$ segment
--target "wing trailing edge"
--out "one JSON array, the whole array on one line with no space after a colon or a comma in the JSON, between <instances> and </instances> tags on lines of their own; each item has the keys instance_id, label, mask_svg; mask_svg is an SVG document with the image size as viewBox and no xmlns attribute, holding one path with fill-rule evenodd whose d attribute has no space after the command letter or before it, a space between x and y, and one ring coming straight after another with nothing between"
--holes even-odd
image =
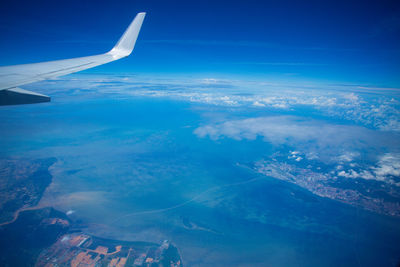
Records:
<instances>
[{"instance_id":1,"label":"wing trailing edge","mask_svg":"<svg viewBox=\"0 0 400 267\"><path fill-rule=\"evenodd\" d=\"M13 88L5 90L1 90L0 93L0 105L11 105L28 104L39 103L48 102L50 101L50 97L45 95L30 91L19 88L15 87L17 88Z\"/></svg>"}]
</instances>

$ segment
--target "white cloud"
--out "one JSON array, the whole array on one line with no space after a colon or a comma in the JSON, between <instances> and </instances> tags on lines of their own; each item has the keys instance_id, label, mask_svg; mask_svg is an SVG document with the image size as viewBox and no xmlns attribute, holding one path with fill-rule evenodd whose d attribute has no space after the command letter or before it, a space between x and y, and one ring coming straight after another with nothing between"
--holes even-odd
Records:
<instances>
[{"instance_id":1,"label":"white cloud","mask_svg":"<svg viewBox=\"0 0 400 267\"><path fill-rule=\"evenodd\" d=\"M309 151L307 152L306 152L305 156L307 159L308 160L317 160L319 158L318 154L314 151Z\"/></svg>"},{"instance_id":2,"label":"white cloud","mask_svg":"<svg viewBox=\"0 0 400 267\"><path fill-rule=\"evenodd\" d=\"M342 162L343 163L348 162L346 163L351 162L353 161L360 156L360 153L358 152L346 152L341 155L337 157L338 162Z\"/></svg>"},{"instance_id":3,"label":"white cloud","mask_svg":"<svg viewBox=\"0 0 400 267\"><path fill-rule=\"evenodd\" d=\"M346 94L345 93L344 98L349 100L353 102L357 102L359 99L359 97L354 93L349 93L351 94Z\"/></svg>"},{"instance_id":4,"label":"white cloud","mask_svg":"<svg viewBox=\"0 0 400 267\"><path fill-rule=\"evenodd\" d=\"M373 167L372 169L377 177L395 176L400 177L400 154L396 153L387 153L380 157L377 167Z\"/></svg>"},{"instance_id":5,"label":"white cloud","mask_svg":"<svg viewBox=\"0 0 400 267\"><path fill-rule=\"evenodd\" d=\"M218 80L213 78L204 78L206 79L202 79L202 82L206 84L214 84L218 82Z\"/></svg>"},{"instance_id":6,"label":"white cloud","mask_svg":"<svg viewBox=\"0 0 400 267\"><path fill-rule=\"evenodd\" d=\"M371 166L363 169L357 170L359 171L353 169L343 170L344 167L342 165L338 165L336 168L338 176L342 177L351 178L359 178L369 180L376 180L395 185L400 186L400 183L395 181L392 177L396 177L400 178L400 154L392 153L387 153L381 156L380 156L376 166ZM350 167L354 167L354 165L350 164L349 163Z\"/></svg>"},{"instance_id":7,"label":"white cloud","mask_svg":"<svg viewBox=\"0 0 400 267\"><path fill-rule=\"evenodd\" d=\"M282 81L270 82L207 78L202 79L194 78L168 78L149 76L121 76L77 75L57 80L57 86L53 81L49 81L31 85L32 89L38 88L40 92L54 94L54 85L65 90L58 90L57 94L71 95L73 92L76 96L111 95L117 97L133 97L137 96L144 97L170 98L185 101L225 106L242 106L291 111L295 111L299 108L312 108L322 115L354 122L363 125L387 131L400 131L400 103L397 95L388 95L399 89L371 88L358 86L321 84L314 84L301 81L284 82ZM388 92L387 96L380 91Z\"/></svg>"},{"instance_id":8,"label":"white cloud","mask_svg":"<svg viewBox=\"0 0 400 267\"><path fill-rule=\"evenodd\" d=\"M337 160L343 150L351 150L365 146L372 137L369 136L370 130L359 127L344 125L329 124L324 122L293 116L271 116L227 121L223 123L206 125L195 129L194 133L201 138L209 137L213 140L225 138L230 138L236 140L244 140L242 139L254 140L258 137L262 137L267 142L277 145L285 144L290 145L295 148L308 152L304 155L308 159L317 159L323 157ZM298 151L293 151L291 157L298 158ZM356 135L358 140L353 140Z\"/></svg>"},{"instance_id":9,"label":"white cloud","mask_svg":"<svg viewBox=\"0 0 400 267\"><path fill-rule=\"evenodd\" d=\"M347 171L345 171L343 170L339 172L338 173L337 175L342 177L351 178L360 178L370 180L372 179L377 180L375 176L374 176L368 171L364 170L360 172L358 172L352 169L351 169Z\"/></svg>"},{"instance_id":10,"label":"white cloud","mask_svg":"<svg viewBox=\"0 0 400 267\"><path fill-rule=\"evenodd\" d=\"M255 101L254 103L253 101L253 106L260 107L265 107L265 104L261 103L257 101Z\"/></svg>"},{"instance_id":11,"label":"white cloud","mask_svg":"<svg viewBox=\"0 0 400 267\"><path fill-rule=\"evenodd\" d=\"M70 215L76 212L73 210L68 210L66 213L66 215Z\"/></svg>"}]
</instances>

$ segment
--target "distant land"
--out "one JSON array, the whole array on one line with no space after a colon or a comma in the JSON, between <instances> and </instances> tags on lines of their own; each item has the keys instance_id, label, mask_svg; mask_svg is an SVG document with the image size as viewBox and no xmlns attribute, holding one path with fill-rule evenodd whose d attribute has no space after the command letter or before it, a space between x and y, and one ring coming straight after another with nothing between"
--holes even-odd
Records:
<instances>
[{"instance_id":1,"label":"distant land","mask_svg":"<svg viewBox=\"0 0 400 267\"><path fill-rule=\"evenodd\" d=\"M40 200L45 190L52 180L49 168L57 161L53 158L32 161L8 160L1 162L0 171L0 181L1 185L0 198L0 208L1 214L0 219L0 266L137 266L182 266L182 260L177 248L171 242L164 240L161 244L146 242L133 242L105 239L86 234L79 229L79 225L70 220L66 214L50 207L41 208L36 206Z\"/></svg>"},{"instance_id":2,"label":"distant land","mask_svg":"<svg viewBox=\"0 0 400 267\"><path fill-rule=\"evenodd\" d=\"M182 266L180 256L176 247L166 240L160 245L155 243L143 242L130 242L107 239L100 238L81 233L71 233L62 236L56 243L43 251L36 262L36 266Z\"/></svg>"},{"instance_id":3,"label":"distant land","mask_svg":"<svg viewBox=\"0 0 400 267\"><path fill-rule=\"evenodd\" d=\"M45 209L34 210L21 212L17 220L14 222L0 227L0 266L34 266L37 258L43 249L53 244L57 239L68 231L70 224L70 222L66 215L51 208L43 208Z\"/></svg>"},{"instance_id":4,"label":"distant land","mask_svg":"<svg viewBox=\"0 0 400 267\"><path fill-rule=\"evenodd\" d=\"M38 204L45 190L50 184L52 180L52 177L48 169L56 162L55 157L31 161L18 159L12 160L0 160L0 225L15 221L20 211L33 207Z\"/></svg>"}]
</instances>

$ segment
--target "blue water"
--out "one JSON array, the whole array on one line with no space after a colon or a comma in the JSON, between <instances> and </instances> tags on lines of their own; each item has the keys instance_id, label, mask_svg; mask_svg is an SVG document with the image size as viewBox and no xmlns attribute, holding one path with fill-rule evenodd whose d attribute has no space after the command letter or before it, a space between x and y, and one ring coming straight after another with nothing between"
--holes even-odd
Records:
<instances>
[{"instance_id":1,"label":"blue water","mask_svg":"<svg viewBox=\"0 0 400 267\"><path fill-rule=\"evenodd\" d=\"M209 122L213 116L232 116L223 112L218 107L172 100L139 98L121 99L97 98L67 102L61 100L46 104L0 108L0 154L2 158L14 158L33 159L55 157L58 162L52 167L53 183L44 194L41 204L53 206L65 212L72 211L70 217L79 223L84 231L107 238L158 242L167 238L176 244L186 265L192 266L395 266L400 260L400 219L373 213L328 199L319 197L295 185L256 173L252 168L254 162L271 155L278 149L261 139L239 141L226 138L215 140L200 138L193 133L196 128ZM251 113L241 110L241 114L245 117Z\"/></svg>"}]
</instances>

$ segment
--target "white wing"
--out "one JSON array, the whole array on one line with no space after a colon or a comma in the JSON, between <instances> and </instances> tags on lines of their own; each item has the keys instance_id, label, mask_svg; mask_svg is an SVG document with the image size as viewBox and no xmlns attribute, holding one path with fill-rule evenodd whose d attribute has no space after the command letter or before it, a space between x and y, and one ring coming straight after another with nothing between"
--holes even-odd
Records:
<instances>
[{"instance_id":1,"label":"white wing","mask_svg":"<svg viewBox=\"0 0 400 267\"><path fill-rule=\"evenodd\" d=\"M138 13L118 42L110 51L104 54L77 58L37 63L29 64L17 65L0 67L0 105L32 103L44 102L51 101L49 97L39 94L18 88L16 87L26 84L57 77L91 68L117 60L130 55L134 47L142 24L146 13Z\"/></svg>"}]
</instances>

